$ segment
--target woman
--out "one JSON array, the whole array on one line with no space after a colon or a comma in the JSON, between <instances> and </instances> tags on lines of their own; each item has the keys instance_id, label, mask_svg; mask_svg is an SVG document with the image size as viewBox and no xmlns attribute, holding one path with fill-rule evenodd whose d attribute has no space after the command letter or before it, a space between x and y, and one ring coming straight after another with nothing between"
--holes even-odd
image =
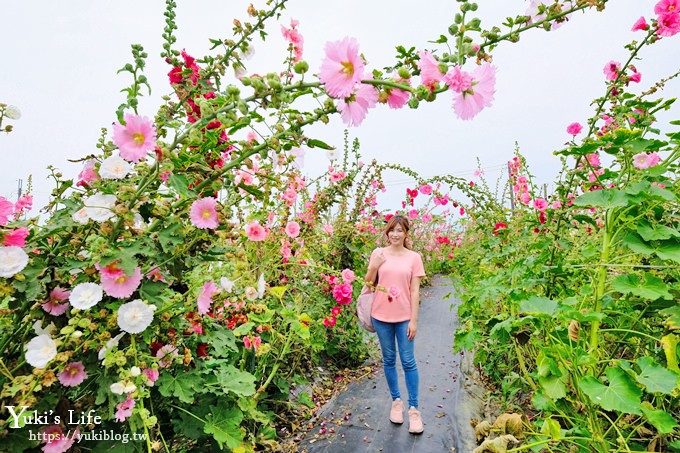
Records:
<instances>
[{"instance_id":1,"label":"woman","mask_svg":"<svg viewBox=\"0 0 680 453\"><path fill-rule=\"evenodd\" d=\"M382 352L385 375L393 400L389 420L397 425L403 423L404 402L401 400L396 365L397 346L404 373L408 395L409 433L420 434L424 429L421 415L418 409L418 387L419 379L417 365L414 354L414 341L417 331L420 279L425 276L423 263L420 255L410 249L408 242L409 222L403 215L394 215L388 221L384 231L389 245L384 248L377 248L372 252L365 281L374 282L377 274L378 282L371 313L372 321L379 339Z\"/></svg>"}]
</instances>

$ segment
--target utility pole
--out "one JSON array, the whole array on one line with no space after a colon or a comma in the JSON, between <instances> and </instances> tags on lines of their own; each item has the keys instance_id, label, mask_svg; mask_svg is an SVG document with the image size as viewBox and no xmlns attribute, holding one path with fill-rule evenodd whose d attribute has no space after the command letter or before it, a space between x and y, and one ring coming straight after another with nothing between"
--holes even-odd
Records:
<instances>
[{"instance_id":1,"label":"utility pole","mask_svg":"<svg viewBox=\"0 0 680 453\"><path fill-rule=\"evenodd\" d=\"M18 181L17 199L17 200L21 197L22 193L22 189L23 181L24 180L20 179Z\"/></svg>"},{"instance_id":2,"label":"utility pole","mask_svg":"<svg viewBox=\"0 0 680 453\"><path fill-rule=\"evenodd\" d=\"M515 207L514 192L512 187L510 187L509 195L510 194L511 209L514 213ZM508 160L507 164L508 170L509 180L511 183L511 164Z\"/></svg>"}]
</instances>

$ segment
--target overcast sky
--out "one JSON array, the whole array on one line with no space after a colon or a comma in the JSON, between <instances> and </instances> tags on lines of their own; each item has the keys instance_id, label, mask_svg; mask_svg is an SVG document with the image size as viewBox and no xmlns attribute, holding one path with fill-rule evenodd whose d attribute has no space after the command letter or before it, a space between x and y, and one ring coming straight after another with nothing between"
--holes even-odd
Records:
<instances>
[{"instance_id":1,"label":"overcast sky","mask_svg":"<svg viewBox=\"0 0 680 453\"><path fill-rule=\"evenodd\" d=\"M560 160L551 153L570 139L565 130L569 122L584 122L595 111L589 103L605 91L603 67L609 60L626 61L625 44L644 35L629 30L639 16L652 17L655 0L611 0L604 12L579 13L556 31L531 30L516 44L503 43L492 53L498 70L494 105L470 121L459 121L452 110L450 94L418 109L390 110L385 104L373 109L360 127L350 129L351 136L360 138L363 158L404 164L426 176L445 174L471 177L479 158L489 180L496 181L518 142L539 183L552 183L560 168ZM153 91L141 104L140 113L152 117L161 103L160 96L171 92L166 75L170 68L161 57L164 2L157 0L116 0L18 1L0 0L3 69L0 73L0 102L17 106L23 114L12 133L0 136L3 164L0 168L0 195L15 200L18 179L33 175L36 205L43 205L52 189L46 168L51 163L73 178L82 166L67 162L94 152L101 128L114 123L116 107L125 99L120 89L130 84L129 77L115 72L130 60L130 43L140 43L149 54L147 72ZM438 45L429 43L447 30L459 5L455 0L411 1L346 0L333 2L313 0L290 0L281 20L284 25L297 18L304 40L304 56L314 73L321 66L324 42L354 36L369 63L368 70L393 64L396 44L432 49ZM245 19L248 2L236 1L177 0L177 47L197 57L208 53L210 38L229 38L233 18ZM642 74L642 83L632 89L637 93L679 69L680 35L645 48L636 66ZM251 73L281 71L286 46L277 24L271 23L267 42L255 41L255 54L247 70ZM501 23L505 17L525 13L528 0L479 0L478 16L484 29ZM344 125L336 115L329 126L311 129L310 133L342 148ZM392 173L385 180L397 196L383 196L381 207L395 209L408 181ZM329 164L323 151L308 150L305 170L314 176ZM669 82L663 96L671 97L680 93L680 80ZM677 109L660 117L663 123L679 117ZM263 7L264 1L254 1L256 7Z\"/></svg>"}]
</instances>

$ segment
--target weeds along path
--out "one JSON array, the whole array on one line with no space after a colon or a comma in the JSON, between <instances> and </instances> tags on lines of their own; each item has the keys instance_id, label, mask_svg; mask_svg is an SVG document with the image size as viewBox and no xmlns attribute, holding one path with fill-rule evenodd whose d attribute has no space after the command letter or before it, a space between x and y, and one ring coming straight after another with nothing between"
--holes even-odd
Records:
<instances>
[{"instance_id":1,"label":"weeds along path","mask_svg":"<svg viewBox=\"0 0 680 453\"><path fill-rule=\"evenodd\" d=\"M470 418L481 418L484 392L468 374L473 368L468 364L466 355L454 354L452 348L454 331L457 326L456 308L459 301L453 298L445 298L453 289L446 278L437 275L432 282L432 286L421 289L421 301L416 348L420 379L420 406L425 426L424 434L416 436L409 434L407 421L402 425L392 424L388 419L391 401L381 365L376 374L352 383L343 391L334 396L317 414L313 422L314 426L300 444L299 451L308 453L363 452L403 453L407 452L424 453L471 452L476 446ZM406 401L406 392L403 375L399 365L402 396Z\"/></svg>"}]
</instances>

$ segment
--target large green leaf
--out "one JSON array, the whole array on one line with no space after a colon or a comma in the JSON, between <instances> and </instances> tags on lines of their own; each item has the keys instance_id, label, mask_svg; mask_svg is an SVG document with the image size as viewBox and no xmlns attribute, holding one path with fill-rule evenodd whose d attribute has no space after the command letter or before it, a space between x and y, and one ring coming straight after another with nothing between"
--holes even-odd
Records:
<instances>
[{"instance_id":1,"label":"large green leaf","mask_svg":"<svg viewBox=\"0 0 680 453\"><path fill-rule=\"evenodd\" d=\"M611 367L606 368L606 374L610 385L605 385L593 376L587 376L579 381L579 386L584 393L589 397L591 401L606 410L612 410L639 415L641 414L640 407L642 391L626 373L619 368Z\"/></svg>"},{"instance_id":2,"label":"large green leaf","mask_svg":"<svg viewBox=\"0 0 680 453\"><path fill-rule=\"evenodd\" d=\"M228 408L224 405L216 406L210 405L211 411L206 417L206 423L204 427L205 432L213 435L214 439L218 442L221 448L226 443L227 447L232 450L240 445L243 441L243 433L240 428L240 424L243 418L242 412L236 407L232 407Z\"/></svg>"},{"instance_id":3,"label":"large green leaf","mask_svg":"<svg viewBox=\"0 0 680 453\"><path fill-rule=\"evenodd\" d=\"M239 396L243 396L244 397L253 395L255 392L255 376L247 372L239 370L232 365L228 364L214 369L218 383L224 392L231 392Z\"/></svg>"},{"instance_id":4,"label":"large green leaf","mask_svg":"<svg viewBox=\"0 0 680 453\"><path fill-rule=\"evenodd\" d=\"M680 263L680 241L675 239L671 239L661 242L656 248L656 253L659 258L667 260L671 260Z\"/></svg>"},{"instance_id":5,"label":"large green leaf","mask_svg":"<svg viewBox=\"0 0 680 453\"><path fill-rule=\"evenodd\" d=\"M637 375L637 381L644 385L648 393L657 393L672 394L674 390L678 385L680 376L664 367L659 365L652 357L641 357L636 361L641 370L640 375Z\"/></svg>"},{"instance_id":6,"label":"large green leaf","mask_svg":"<svg viewBox=\"0 0 680 453\"><path fill-rule=\"evenodd\" d=\"M558 400L558 399L566 397L567 379L567 375L559 376L551 375L546 377L539 377L538 380L546 395L553 400Z\"/></svg>"},{"instance_id":7,"label":"large green leaf","mask_svg":"<svg viewBox=\"0 0 680 453\"><path fill-rule=\"evenodd\" d=\"M654 248L642 240L642 238L636 233L631 232L624 238L623 243L634 252L647 256L655 252Z\"/></svg>"},{"instance_id":8,"label":"large green leaf","mask_svg":"<svg viewBox=\"0 0 680 453\"><path fill-rule=\"evenodd\" d=\"M557 308L558 304L557 301L552 300L546 297L538 296L534 296L527 300L520 301L520 310L522 313L539 314L546 314L552 316Z\"/></svg>"},{"instance_id":9,"label":"large green leaf","mask_svg":"<svg viewBox=\"0 0 680 453\"><path fill-rule=\"evenodd\" d=\"M680 305L676 305L665 309L658 312L668 317L665 322L666 326L671 330L676 330L680 329Z\"/></svg>"},{"instance_id":10,"label":"large green leaf","mask_svg":"<svg viewBox=\"0 0 680 453\"><path fill-rule=\"evenodd\" d=\"M672 416L663 410L656 410L649 403L645 402L642 406L642 411L647 421L657 429L659 433L663 435L672 433L674 429L680 426Z\"/></svg>"},{"instance_id":11,"label":"large green leaf","mask_svg":"<svg viewBox=\"0 0 680 453\"><path fill-rule=\"evenodd\" d=\"M640 297L653 301L662 298L670 301L673 297L668 290L668 286L659 278L649 273L644 273L644 279L640 279L639 275L633 274L626 274L616 277L612 282L612 288L624 294L631 293Z\"/></svg>"},{"instance_id":12,"label":"large green leaf","mask_svg":"<svg viewBox=\"0 0 680 453\"><path fill-rule=\"evenodd\" d=\"M598 190L586 193L578 197L574 201L574 205L588 207L601 207L607 209L618 207L627 206L629 198L624 192L616 189L605 189L601 190Z\"/></svg>"},{"instance_id":13,"label":"large green leaf","mask_svg":"<svg viewBox=\"0 0 680 453\"><path fill-rule=\"evenodd\" d=\"M175 376L170 373L161 373L161 375L156 385L157 385L160 393L166 397L176 397L181 401L187 403L193 403L196 390L196 384L197 376L192 373L177 373Z\"/></svg>"},{"instance_id":14,"label":"large green leaf","mask_svg":"<svg viewBox=\"0 0 680 453\"><path fill-rule=\"evenodd\" d=\"M224 357L228 355L230 351L238 351L238 347L236 343L236 338L231 330L221 326L216 326L207 333L207 342L212 346L215 356L220 357Z\"/></svg>"},{"instance_id":15,"label":"large green leaf","mask_svg":"<svg viewBox=\"0 0 680 453\"><path fill-rule=\"evenodd\" d=\"M648 222L641 222L637 227L637 231L644 241L661 240L680 237L680 232L673 228L664 225L656 224L651 224Z\"/></svg>"}]
</instances>

